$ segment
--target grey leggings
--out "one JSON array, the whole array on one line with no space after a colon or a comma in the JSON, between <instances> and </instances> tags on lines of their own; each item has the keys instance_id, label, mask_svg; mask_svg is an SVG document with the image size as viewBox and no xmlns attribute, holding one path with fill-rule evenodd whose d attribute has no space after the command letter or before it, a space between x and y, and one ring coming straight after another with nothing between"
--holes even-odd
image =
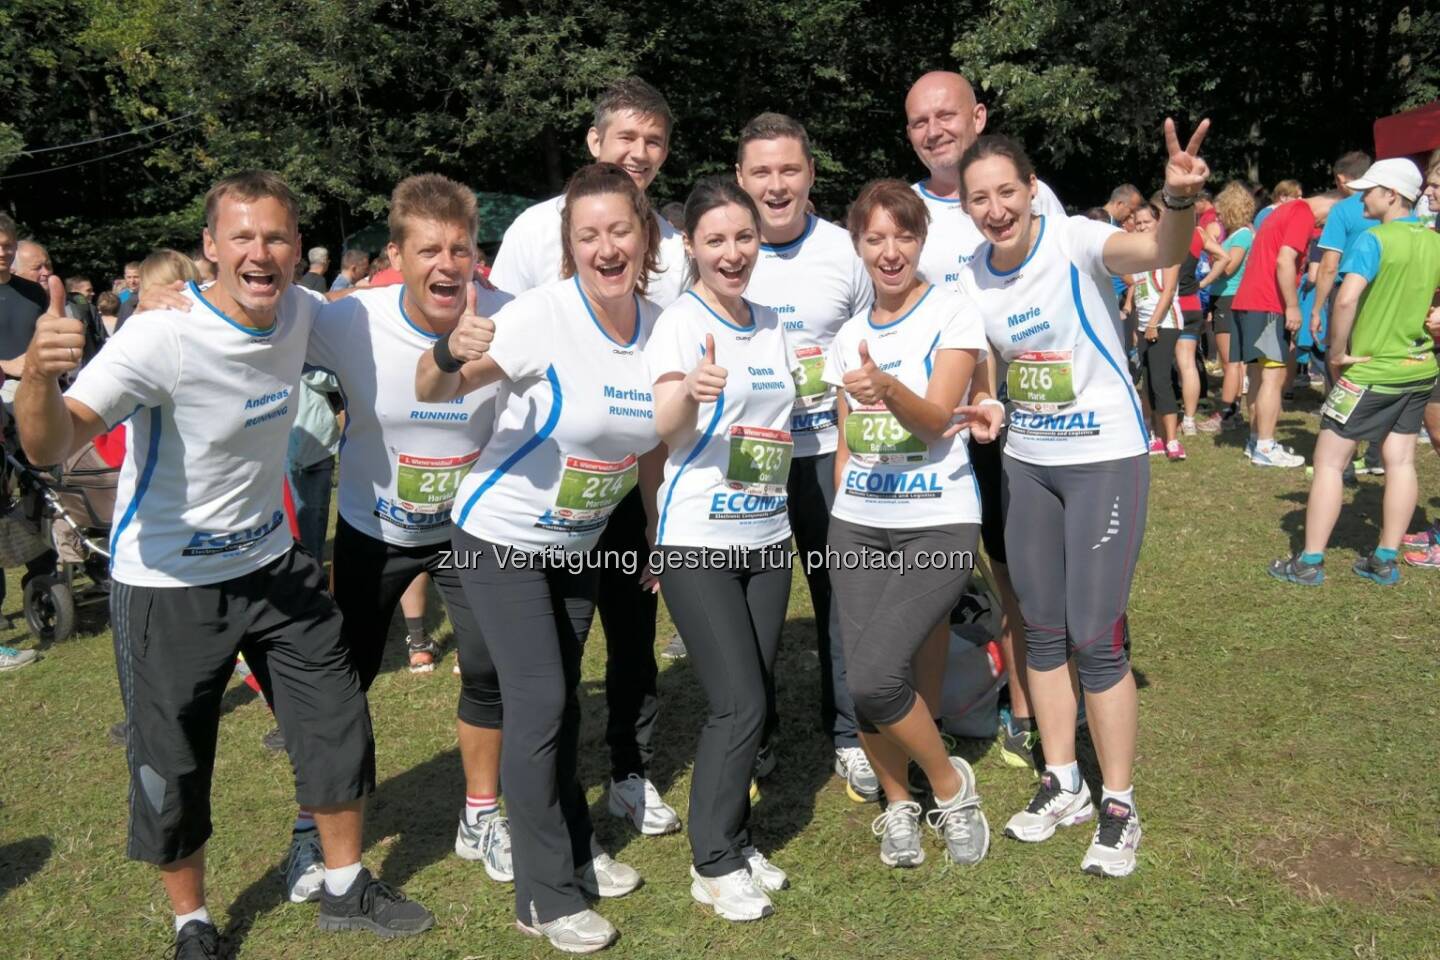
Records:
<instances>
[{"instance_id":1,"label":"grey leggings","mask_svg":"<svg viewBox=\"0 0 1440 960\"><path fill-rule=\"evenodd\" d=\"M1010 574L1023 614L1029 668L1045 671L1064 667L1073 652L1081 685L1088 692L1101 693L1120 681L1129 672L1127 607L1131 583L1145 528L1149 480L1149 455L1085 464L1041 466L1016 460L1007 454L1004 458L1006 517L1006 544Z\"/></svg>"},{"instance_id":2,"label":"grey leggings","mask_svg":"<svg viewBox=\"0 0 1440 960\"><path fill-rule=\"evenodd\" d=\"M912 660L936 624L948 618L969 580L980 532L980 524L957 524L915 529L888 529L864 526L833 517L829 533L833 596L839 608L839 624L849 686L861 730L869 733L900 720L914 707L917 696Z\"/></svg>"}]
</instances>

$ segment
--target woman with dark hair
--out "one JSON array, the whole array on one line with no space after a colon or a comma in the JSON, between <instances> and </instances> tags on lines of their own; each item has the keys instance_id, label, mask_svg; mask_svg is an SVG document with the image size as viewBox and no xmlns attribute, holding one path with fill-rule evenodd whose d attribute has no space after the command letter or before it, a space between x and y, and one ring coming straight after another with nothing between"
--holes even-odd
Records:
<instances>
[{"instance_id":1,"label":"woman with dark hair","mask_svg":"<svg viewBox=\"0 0 1440 960\"><path fill-rule=\"evenodd\" d=\"M830 548L840 557L891 557L890 562L838 562L831 569L847 672L865 749L879 780L887 806L871 827L881 840L880 861L890 867L915 867L926 858L919 836L920 805L910 798L907 764L913 759L928 778L937 804L927 818L952 862L977 864L989 850L989 826L980 808L974 772L963 758L949 756L936 724L948 650L950 613L966 589L980 535L981 507L966 434L950 431L953 410L964 400L986 351L983 326L972 301L922 280L917 271L930 220L924 201L903 181L881 180L867 184L849 210L848 230L875 288L875 304L850 319L838 332L828 355L823 379L838 388L839 442L835 468L836 497L829 534ZM969 401L999 403L978 390Z\"/></svg>"},{"instance_id":2,"label":"woman with dark hair","mask_svg":"<svg viewBox=\"0 0 1440 960\"><path fill-rule=\"evenodd\" d=\"M962 271L962 289L978 302L990 344L1007 366L1007 394L1014 408L1003 457L1007 489L1006 548L1025 624L1030 691L1047 763L1036 796L1005 826L1007 836L1032 843L1049 839L1058 827L1090 820L1095 810L1075 759L1077 704L1069 666L1073 660L1086 701L1089 726L1099 756L1104 790L1095 837L1081 865L1084 872L1119 877L1134 871L1141 830L1131 780L1137 732L1137 694L1128 659L1127 604L1144 529L1149 478L1146 425L1124 359L1124 335L1109 281L1115 274L1148 272L1182 260L1195 230L1194 203L1209 170L1196 153L1210 124L1204 120L1183 151L1169 119L1164 126L1168 154L1161 220L1154 232L1126 233L1082 218L1054 219L1031 212L1037 179L1021 145L1005 137L981 136L959 162L965 209L987 241ZM994 437L1004 413L987 404L966 413L988 421L971 427L979 440Z\"/></svg>"},{"instance_id":3,"label":"woman with dark hair","mask_svg":"<svg viewBox=\"0 0 1440 960\"><path fill-rule=\"evenodd\" d=\"M418 362L416 398L438 404L498 383L495 432L455 494L453 546L461 580L496 668L506 710L501 775L509 801L518 928L567 952L587 954L614 942L616 929L587 905L588 897L624 896L641 884L637 872L605 855L594 840L588 804L576 774L580 716L577 694L583 645L593 616L597 568L585 562L618 503L659 456L643 350L659 311L643 294L657 257L658 227L644 195L620 166L600 162L579 169L567 186L561 225L563 279L523 293L487 319L470 312Z\"/></svg>"},{"instance_id":4,"label":"woman with dark hair","mask_svg":"<svg viewBox=\"0 0 1440 960\"><path fill-rule=\"evenodd\" d=\"M751 198L731 177L701 180L685 203L684 242L690 259L692 287L661 314L644 354L654 392L655 426L667 449L663 481L656 492L655 567L669 609L707 698L709 711L700 735L693 769L688 830L692 849L691 897L731 921L757 920L774 912L768 893L788 886L787 876L753 846L749 830L751 777L774 689L772 671L788 604L791 576L786 487L794 444L788 427L796 393L793 360L778 313L745 299L745 290L760 253L759 214Z\"/></svg>"},{"instance_id":5,"label":"woman with dark hair","mask_svg":"<svg viewBox=\"0 0 1440 960\"><path fill-rule=\"evenodd\" d=\"M791 359L778 313L743 297L760 252L759 215L751 198L731 177L701 179L685 203L684 238L692 286L660 316L644 353L655 396L655 424L666 449L664 478L655 494L654 571L709 703L690 786L691 897L730 921L758 920L774 912L767 892L785 888L789 881L750 841L750 779L774 688L772 671L792 587L786 490L793 446L788 422L796 396Z\"/></svg>"},{"instance_id":6,"label":"woman with dark hair","mask_svg":"<svg viewBox=\"0 0 1440 960\"><path fill-rule=\"evenodd\" d=\"M1136 275L1131 287L1146 389L1146 399L1152 427L1149 450L1152 455L1164 455L1173 461L1186 459L1186 453L1178 438L1179 420L1176 367L1176 346L1183 328L1183 317L1176 297L1180 266L1171 266ZM1136 233L1149 233L1157 228L1160 216L1158 210L1147 202L1135 211Z\"/></svg>"}]
</instances>

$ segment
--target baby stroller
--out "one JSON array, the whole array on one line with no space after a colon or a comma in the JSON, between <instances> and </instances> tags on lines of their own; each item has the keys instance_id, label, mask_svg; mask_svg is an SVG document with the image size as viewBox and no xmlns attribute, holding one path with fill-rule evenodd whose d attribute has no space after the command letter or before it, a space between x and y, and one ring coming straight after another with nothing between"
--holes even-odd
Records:
<instances>
[{"instance_id":1,"label":"baby stroller","mask_svg":"<svg viewBox=\"0 0 1440 960\"><path fill-rule=\"evenodd\" d=\"M23 565L30 567L23 581L23 611L29 631L45 644L66 640L76 628L76 603L108 596L110 557L108 545L120 469L108 464L92 442L58 466L43 471L31 466L8 447L0 473L0 566L7 568ZM54 566L35 562L53 550ZM77 578L82 572L89 584L81 584Z\"/></svg>"}]
</instances>

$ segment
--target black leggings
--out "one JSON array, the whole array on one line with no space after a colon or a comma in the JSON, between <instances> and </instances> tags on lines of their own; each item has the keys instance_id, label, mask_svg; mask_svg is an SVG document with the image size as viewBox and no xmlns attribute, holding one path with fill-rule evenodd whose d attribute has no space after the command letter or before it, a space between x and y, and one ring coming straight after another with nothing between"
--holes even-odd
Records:
<instances>
[{"instance_id":1,"label":"black leggings","mask_svg":"<svg viewBox=\"0 0 1440 960\"><path fill-rule=\"evenodd\" d=\"M591 860L590 845L593 834L588 805L576 773L580 720L578 691L584 642L591 624L596 576L592 565L580 572L548 567L532 554L527 564L499 564L495 546L456 528L453 535L455 560L466 594L479 615L479 630L495 664L504 701L512 706L505 719L501 769L514 851L516 916L529 925L531 901L540 921L547 922L587 909L587 902L576 880L575 870Z\"/></svg>"},{"instance_id":2,"label":"black leggings","mask_svg":"<svg viewBox=\"0 0 1440 960\"><path fill-rule=\"evenodd\" d=\"M451 622L462 673L457 717L463 722L476 727L499 729L502 725L502 700L494 666L475 622L473 610L454 567L448 563L449 543L411 546L392 545L363 533L338 517L334 553L334 597L342 615L341 639L355 664L363 689L368 691L380 669L391 620L402 594L421 572L431 576L443 600Z\"/></svg>"},{"instance_id":3,"label":"black leggings","mask_svg":"<svg viewBox=\"0 0 1440 960\"><path fill-rule=\"evenodd\" d=\"M1180 387L1176 363L1176 347L1181 330L1161 328L1157 330L1158 338L1153 342L1146 340L1142 329L1141 338L1147 395L1153 411L1158 415L1178 414Z\"/></svg>"},{"instance_id":4,"label":"black leggings","mask_svg":"<svg viewBox=\"0 0 1440 960\"><path fill-rule=\"evenodd\" d=\"M792 573L788 543L736 553L689 547L662 547L665 566L661 575L664 598L707 698L709 712L699 738L693 770L688 829L695 870L704 877L719 877L747 866L740 850L749 845L749 786L773 694L772 672L788 604Z\"/></svg>"},{"instance_id":5,"label":"black leggings","mask_svg":"<svg viewBox=\"0 0 1440 960\"><path fill-rule=\"evenodd\" d=\"M606 743L609 747L613 780L622 781L631 773L644 777L653 755L653 734L658 719L657 670L654 644L658 596L639 587L638 573L631 570L629 563L602 563L598 588L598 608L606 642L605 695L607 707ZM601 552L613 556L635 555L637 567L642 571L649 551L641 490L637 487L618 504L597 546Z\"/></svg>"}]
</instances>

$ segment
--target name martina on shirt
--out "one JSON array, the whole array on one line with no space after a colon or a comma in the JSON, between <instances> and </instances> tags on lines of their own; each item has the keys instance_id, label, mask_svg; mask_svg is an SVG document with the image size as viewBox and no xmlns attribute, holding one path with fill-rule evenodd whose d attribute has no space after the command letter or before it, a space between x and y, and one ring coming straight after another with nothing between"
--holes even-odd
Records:
<instances>
[{"instance_id":1,"label":"name martina on shirt","mask_svg":"<svg viewBox=\"0 0 1440 960\"><path fill-rule=\"evenodd\" d=\"M556 546L539 551L517 549L506 545L491 545L496 566L502 569L537 570L557 569L577 574L590 569L617 570L628 575L637 575L645 568L659 576L667 570L730 569L750 567L791 569L798 558L806 569L892 569L903 573L908 570L973 569L975 556L969 551L922 551L906 557L903 552L868 549L839 551L828 548L799 554L783 543L762 547L689 548L657 547L644 556L638 551L570 551ZM484 550L449 550L440 552L440 569L474 569L482 565Z\"/></svg>"}]
</instances>

